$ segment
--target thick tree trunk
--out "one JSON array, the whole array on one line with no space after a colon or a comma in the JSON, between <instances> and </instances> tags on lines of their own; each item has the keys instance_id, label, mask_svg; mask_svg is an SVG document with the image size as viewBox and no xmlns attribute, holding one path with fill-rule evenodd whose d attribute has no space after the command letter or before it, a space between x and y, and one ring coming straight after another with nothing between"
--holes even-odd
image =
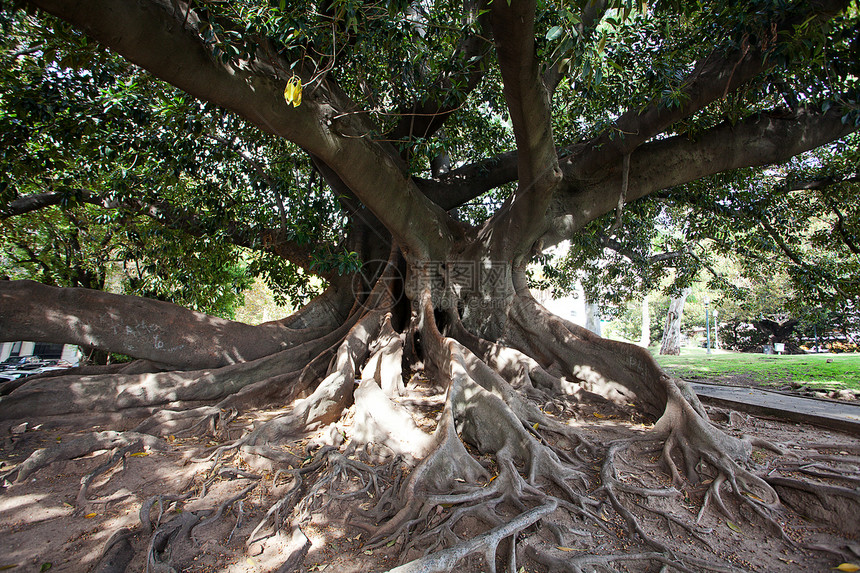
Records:
<instances>
[{"instance_id":1,"label":"thick tree trunk","mask_svg":"<svg viewBox=\"0 0 860 573\"><path fill-rule=\"evenodd\" d=\"M148 360L180 369L212 368L256 359L297 345L304 341L334 329L344 306L331 301L338 296L328 293L300 313L293 321L271 322L255 327L191 311L170 303L79 288L57 288L30 281L0 281L0 337L4 341L28 340L32 341L74 344ZM302 329L291 328L283 323L301 325Z\"/></svg>"},{"instance_id":2,"label":"thick tree trunk","mask_svg":"<svg viewBox=\"0 0 860 573\"><path fill-rule=\"evenodd\" d=\"M660 350L660 355L680 355L681 326L683 311L686 299L691 292L691 288L687 286L678 297L671 297L670 303Z\"/></svg>"},{"instance_id":3,"label":"thick tree trunk","mask_svg":"<svg viewBox=\"0 0 860 573\"><path fill-rule=\"evenodd\" d=\"M455 169L437 191L417 179L373 118L337 84L338 69L314 67L338 56L309 49L304 59L260 41L254 57L238 60L213 56L224 11L168 0L30 0L175 87L237 115L308 152L349 213L370 212L387 232L365 236L387 252L392 239L399 247L349 294L342 284L293 318L252 328L158 303L79 289L62 290L21 282L0 283L0 330L4 338L77 343L169 364L175 371L63 377L26 381L0 394L0 419L104 411L146 417L134 433L100 432L41 450L1 477L19 481L46 464L113 447L112 462L139 445L159 446L158 436L210 433L216 440L248 426L229 428L238 411L276 405L275 411L238 439L222 442L212 454L214 471L229 452L269 459L273 486L286 473L293 483L252 534L268 523L293 531L281 571L298 567L310 547L301 529L323 502L364 494L361 526L370 534L367 549L400 544L404 571L444 571L472 553L480 553L492 572L499 563L516 572L525 528L544 527L526 553L550 570L610 569L634 544L646 549L633 559L652 569L732 571L715 551L704 560L689 552L674 530L658 539L642 526L666 520L699 537L704 531L677 516L703 491L700 519L711 504L735 519L723 501L723 483L731 486L732 507L781 531L777 492L756 473L752 440L723 432L712 424L689 386L664 374L645 349L600 338L547 312L528 293L524 267L531 257L628 202L720 171L780 161L854 131L840 107L756 115L718 125L692 138L671 132L672 126L703 112L773 66L760 38L703 57L680 83L680 105L636 104L593 140L562 148L553 133L552 94L561 67L539 61L536 1L477 3L488 30L472 57L452 59L471 67L491 36L517 152L501 157L507 168L466 166L472 179ZM147 571L187 570L191 563L172 563L172 544L188 543L197 525L219 520L226 510L166 512L160 495L158 519L150 518L155 499L140 508L141 529L148 536ZM474 229L453 220L446 211L512 180L517 187L484 225ZM432 434L413 422L400 393L410 390L431 396L440 407ZM339 421L327 432L346 440L342 451L330 446L295 454L281 447L288 440ZM560 557L566 532L587 526L607 541L588 543L585 554ZM398 123L414 137L415 122L435 122L443 115L403 102L390 102L413 110ZM298 77L307 88L300 106L284 104L284 85ZM774 36L814 21L805 12L768 30ZM662 486L654 472L654 460L667 470L674 487ZM464 522L485 526L478 536L463 541ZM842 10L847 1L813 3L816 10ZM596 563L594 546L616 548ZM588 12L604 13L607 2L588 3ZM243 469L220 467L257 483ZM447 85L461 85L456 75L442 74ZM673 502L678 513L660 508Z\"/></svg>"}]
</instances>

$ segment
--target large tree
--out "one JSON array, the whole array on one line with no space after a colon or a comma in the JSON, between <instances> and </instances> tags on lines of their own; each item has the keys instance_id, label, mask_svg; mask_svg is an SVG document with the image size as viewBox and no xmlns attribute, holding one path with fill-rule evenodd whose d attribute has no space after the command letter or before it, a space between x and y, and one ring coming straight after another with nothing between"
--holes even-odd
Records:
<instances>
[{"instance_id":1,"label":"large tree","mask_svg":"<svg viewBox=\"0 0 860 573\"><path fill-rule=\"evenodd\" d=\"M80 190L76 200L131 210L194 235L209 234L281 259L327 280L326 291L286 320L250 327L152 300L17 281L0 282L0 328L3 338L78 343L140 358L134 369L119 374L71 375L23 384L0 398L0 417L13 419L32 414L60 416L94 409L145 418L134 434L111 443L228 424L230 411L290 402L289 410L225 447L283 461L279 441L336 421L353 406L351 448L374 442L415 466L377 506L375 538L380 544L408 535L411 547L425 548L455 540L454 524L471 514L493 530L408 564L407 570L442 571L470 552L485 553L492 567L499 542L510 537L509 565L517 561L515 533L558 511L596 522L600 504L607 502L647 551L563 561L533 546L528 556L549 568L579 569L629 559L698 568L707 564L644 532L627 496L672 494L625 483L617 471L623 451L639 452L642 437L601 443L538 407L555 401L616 407L654 420L647 442L662 444L662 460L675 486L704 477L712 479L704 503L724 509L721 486L727 482L740 502L776 528L780 491L805 491L801 481L760 475L748 468L755 440L726 434L713 425L688 385L663 373L644 349L602 339L548 312L530 296L526 266L548 248L590 230L589 223L612 212L619 222L628 203L718 173L779 163L856 131L857 9L846 0L633 4L594 0L562 6L531 1L256 3L148 0L31 0L43 28L92 49L90 39L231 119L211 126L208 135L247 159L249 188L302 199L299 177L275 185L265 177L290 153L292 169L311 168L313 181L325 183L327 213L311 234L326 245L315 245L289 225L294 212L282 200L238 222L242 210L218 204L219 190L198 188L202 201L177 200L173 189L145 188L112 202L114 189ZM404 389L404 367L423 370L429 385L444 396L444 408L432 436L419 429L395 399ZM44 190L12 183L4 213L10 216L61 203L70 192L43 176ZM474 452L492 457L499 476L484 488L472 486L488 472ZM594 459L601 459L600 491L584 487ZM14 470L20 480L51 457L42 455ZM18 57L49 57L37 42L20 47ZM204 180L238 189L242 184L215 171ZM424 517L445 507L451 516L437 525ZM151 545L151 564L167 554ZM318 249L337 255L322 266ZM88 442L93 450L105 446L104 437ZM256 135L233 138L232 129Z\"/></svg>"}]
</instances>

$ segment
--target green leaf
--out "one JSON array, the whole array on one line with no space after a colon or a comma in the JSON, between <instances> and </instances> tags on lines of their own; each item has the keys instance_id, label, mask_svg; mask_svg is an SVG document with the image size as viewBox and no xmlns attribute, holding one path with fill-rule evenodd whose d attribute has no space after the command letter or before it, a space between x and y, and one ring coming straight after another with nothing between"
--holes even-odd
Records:
<instances>
[{"instance_id":1,"label":"green leaf","mask_svg":"<svg viewBox=\"0 0 860 573\"><path fill-rule=\"evenodd\" d=\"M40 573L47 571L52 568L52 563L48 562L46 562L42 564L40 569Z\"/></svg>"},{"instance_id":2,"label":"green leaf","mask_svg":"<svg viewBox=\"0 0 860 573\"><path fill-rule=\"evenodd\" d=\"M563 29L559 26L554 26L550 28L546 34L546 39L549 41L553 41L562 35Z\"/></svg>"}]
</instances>

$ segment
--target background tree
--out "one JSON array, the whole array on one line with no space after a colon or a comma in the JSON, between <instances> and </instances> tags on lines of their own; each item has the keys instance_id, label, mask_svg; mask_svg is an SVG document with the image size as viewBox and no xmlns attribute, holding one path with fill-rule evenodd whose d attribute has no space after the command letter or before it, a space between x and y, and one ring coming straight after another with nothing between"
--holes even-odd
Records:
<instances>
[{"instance_id":1,"label":"background tree","mask_svg":"<svg viewBox=\"0 0 860 573\"><path fill-rule=\"evenodd\" d=\"M556 289L568 289L577 279L606 306L623 313L630 296L658 289L667 294L680 292L697 279L706 282L712 293L720 293L723 318L746 332L737 340L726 331L728 347L751 350L766 343L770 335L763 330L748 340L752 324L766 316L791 315L803 321L811 308L837 310L857 297L857 254L854 243L857 226L857 137L851 135L844 144L827 146L799 156L781 166L741 170L704 179L642 199L637 209L625 209L616 236L611 236L617 217L610 214L592 223L592 232L584 235L559 266L547 271Z\"/></svg>"},{"instance_id":2,"label":"background tree","mask_svg":"<svg viewBox=\"0 0 860 573\"><path fill-rule=\"evenodd\" d=\"M335 421L353 406L349 453L374 443L411 464L368 517L375 545L405 540L406 570L441 571L469 553L483 553L493 565L499 544L509 537L507 566L517 569L517 533L542 520L576 517L603 528L595 509L606 503L649 550L601 556L600 564L634 560L701 568L709 563L647 533L631 510L637 497L661 493L622 482L619 472L645 474L643 443L658 450L675 486L709 477L703 516L711 502L723 508L721 485L731 483L735 500L778 529L779 487L803 493L809 486L748 467L755 439L736 437L713 425L687 384L663 374L644 349L602 339L545 311L528 292L527 264L549 247L571 238L596 245L619 239L626 210L663 212L637 200L725 172L775 164L847 137L856 130L857 9L847 1L630 4L604 1L553 7L524 0L486 3L220 3L149 0L32 0L37 16L6 12L20 55L61 82L73 75L62 54L105 54L94 41L169 84L130 82L141 98L128 112L151 110L160 93L172 94L169 117L194 135L176 149L169 135L162 156L150 154L166 133L146 114L137 123L154 126L153 140L136 150L132 142L142 130L118 128L125 172L85 174L88 181L52 181L53 165L9 176L4 212L11 217L73 197L115 212L145 215L169 229L259 251L260 269L277 287L295 268L327 279L326 291L288 318L252 327L183 309L170 303L23 281L0 282L0 332L9 339L65 341L118 351L144 361L121 373L26 382L0 398L0 416L9 421L34 412L56 417L94 409L146 417L128 441L228 425L231 411L289 402L291 408L218 450L218 458L236 450L283 463L282 441ZM655 422L649 436L588 436L540 407L557 401L622 417L640 415ZM444 404L434 434L419 429L397 397L425 381ZM174 567L165 548L204 515L193 511L159 529L145 559L154 567ZM324 448L312 465L344 476L348 466L367 479L382 472ZM589 555L563 563L552 552L527 543L528 558L549 569L593 567ZM489 531L473 540L459 541L454 526L469 515L485 523ZM105 446L94 436L87 446L63 444L51 451L54 459ZM713 211L732 207L704 188L689 193ZM41 453L6 476L21 480L47 459ZM68 100L106 102L95 87ZM402 365L425 373L406 387ZM592 461L602 463L597 493L583 485L597 478ZM492 460L491 473L465 445ZM440 522L424 519L438 508L449 511ZM93 147L115 135L112 129L92 139ZM60 175L77 164L69 158L56 167Z\"/></svg>"},{"instance_id":3,"label":"background tree","mask_svg":"<svg viewBox=\"0 0 860 573\"><path fill-rule=\"evenodd\" d=\"M660 355L679 355L681 344L681 327L683 316L683 311L686 300L692 290L690 286L681 291L678 295L670 298L669 307L666 316L666 321L663 334L661 340Z\"/></svg>"}]
</instances>

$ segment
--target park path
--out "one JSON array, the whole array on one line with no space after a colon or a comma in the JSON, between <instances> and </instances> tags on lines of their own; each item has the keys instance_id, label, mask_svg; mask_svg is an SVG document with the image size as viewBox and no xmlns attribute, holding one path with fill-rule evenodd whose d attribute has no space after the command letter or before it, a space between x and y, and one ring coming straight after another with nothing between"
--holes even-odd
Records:
<instances>
[{"instance_id":1,"label":"park path","mask_svg":"<svg viewBox=\"0 0 860 573\"><path fill-rule=\"evenodd\" d=\"M754 415L770 415L796 422L807 423L860 436L860 404L840 401L803 397L781 392L747 387L729 386L697 382L688 382L703 402L747 412Z\"/></svg>"}]
</instances>

